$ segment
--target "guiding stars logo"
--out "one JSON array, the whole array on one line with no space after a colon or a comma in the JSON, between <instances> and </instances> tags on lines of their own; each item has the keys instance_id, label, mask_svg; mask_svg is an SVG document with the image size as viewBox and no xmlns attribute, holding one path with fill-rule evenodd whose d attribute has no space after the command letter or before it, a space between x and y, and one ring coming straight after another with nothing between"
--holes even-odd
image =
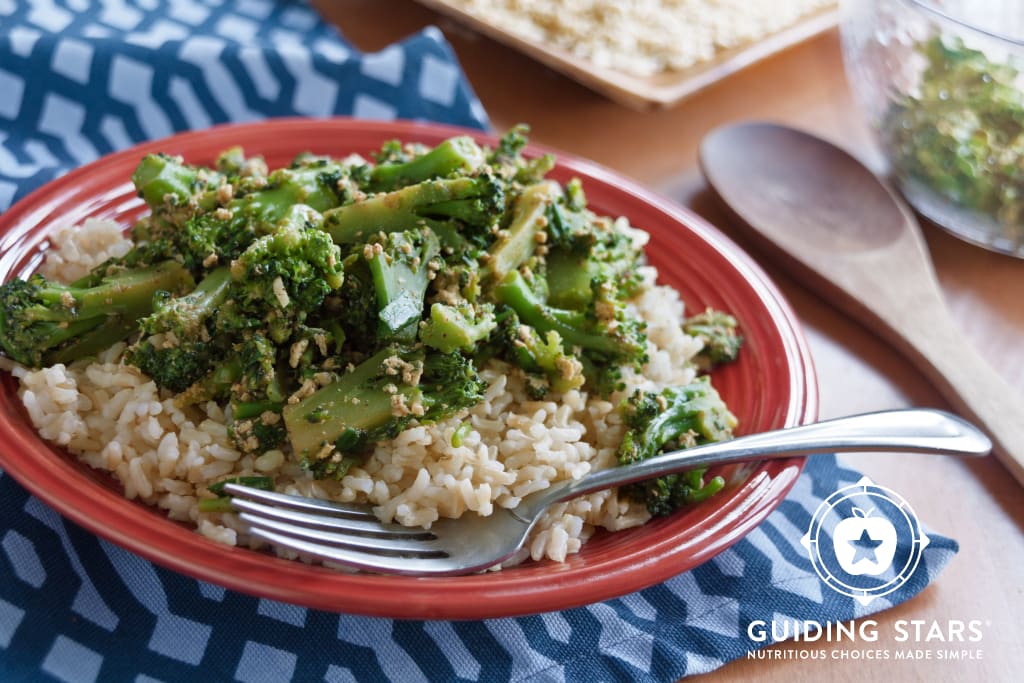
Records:
<instances>
[{"instance_id":1,"label":"guiding stars logo","mask_svg":"<svg viewBox=\"0 0 1024 683\"><path fill-rule=\"evenodd\" d=\"M838 592L856 599L865 606L876 598L891 593L905 584L919 565L923 551L929 541L909 503L893 490L875 484L867 476L855 484L840 489L821 503L812 518L808 532L800 541L807 550L816 572L825 583Z\"/></svg>"}]
</instances>

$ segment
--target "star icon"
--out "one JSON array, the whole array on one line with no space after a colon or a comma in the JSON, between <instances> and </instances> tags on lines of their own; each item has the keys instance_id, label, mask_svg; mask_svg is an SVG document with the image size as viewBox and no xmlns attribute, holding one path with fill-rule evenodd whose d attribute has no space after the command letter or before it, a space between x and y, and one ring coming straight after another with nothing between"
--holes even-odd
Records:
<instances>
[{"instance_id":1,"label":"star icon","mask_svg":"<svg viewBox=\"0 0 1024 683\"><path fill-rule=\"evenodd\" d=\"M884 542L881 540L875 540L869 536L867 529L863 529L862 533L858 539L850 540L849 543L854 546L855 552L852 563L856 563L862 559L870 559L870 561L877 563L877 559L874 550Z\"/></svg>"}]
</instances>

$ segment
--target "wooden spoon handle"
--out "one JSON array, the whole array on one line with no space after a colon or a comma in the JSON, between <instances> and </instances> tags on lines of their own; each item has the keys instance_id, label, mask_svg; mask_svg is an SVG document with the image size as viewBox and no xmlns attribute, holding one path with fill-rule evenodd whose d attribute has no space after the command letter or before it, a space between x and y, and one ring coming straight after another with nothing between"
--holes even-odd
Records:
<instances>
[{"instance_id":1,"label":"wooden spoon handle","mask_svg":"<svg viewBox=\"0 0 1024 683\"><path fill-rule=\"evenodd\" d=\"M996 456L1020 483L1024 485L1024 399L972 346L958 330L944 306L921 306L914 312L903 311L905 316L896 334L905 341L896 344L907 358L913 362L959 413L974 420L992 439Z\"/></svg>"}]
</instances>

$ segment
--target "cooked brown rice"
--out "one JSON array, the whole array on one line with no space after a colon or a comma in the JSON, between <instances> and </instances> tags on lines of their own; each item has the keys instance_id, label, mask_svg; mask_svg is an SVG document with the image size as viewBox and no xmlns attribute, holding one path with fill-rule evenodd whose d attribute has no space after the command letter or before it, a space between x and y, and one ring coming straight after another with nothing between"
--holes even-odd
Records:
<instances>
[{"instance_id":1,"label":"cooked brown rice","mask_svg":"<svg viewBox=\"0 0 1024 683\"><path fill-rule=\"evenodd\" d=\"M235 514L199 512L197 500L212 496L205 487L229 476L273 475L277 490L338 500L370 502L380 518L408 525L427 525L441 517L457 517L465 513L490 515L496 507L514 507L523 496L561 480L578 478L595 469L613 466L624 428L615 406L621 395L605 400L576 390L541 401L529 400L521 374L504 364L493 360L480 372L489 385L484 401L469 411L436 424L411 427L391 441L378 444L363 467L354 467L340 482L313 480L289 455L275 449L257 456L239 453L228 436L224 412L214 403L184 409L136 368L121 361L124 345L119 343L96 359L32 370L0 360L20 381L20 396L39 435L73 453L90 466L110 472L123 486L125 496L166 510L170 518L194 524L201 534L229 545L249 543ZM648 321L650 360L642 376L628 376L628 385L656 389L691 382L695 373L690 361L702 343L680 331L684 305L672 288L654 285L656 271L647 267L643 274L647 287L634 303L636 313ZM649 517L644 507L618 497L615 491L602 491L552 508L534 531L523 557L561 559L576 551L597 527L616 530L644 523ZM113 222L87 221L82 227L58 230L40 272L66 282L78 278L110 256L124 253L130 245ZM458 447L452 445L452 434L467 419L473 428Z\"/></svg>"}]
</instances>

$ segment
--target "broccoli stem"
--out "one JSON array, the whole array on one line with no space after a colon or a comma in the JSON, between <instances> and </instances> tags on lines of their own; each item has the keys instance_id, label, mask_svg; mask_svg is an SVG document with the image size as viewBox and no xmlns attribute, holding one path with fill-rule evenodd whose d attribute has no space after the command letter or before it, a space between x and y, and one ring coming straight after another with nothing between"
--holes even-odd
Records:
<instances>
[{"instance_id":1,"label":"broccoli stem","mask_svg":"<svg viewBox=\"0 0 1024 683\"><path fill-rule=\"evenodd\" d=\"M139 194L150 208L155 210L165 205L168 198L177 206L189 202L199 184L197 169L181 163L176 159L164 154L151 154L144 157L132 175L132 181Z\"/></svg>"},{"instance_id":2,"label":"broccoli stem","mask_svg":"<svg viewBox=\"0 0 1024 683\"><path fill-rule=\"evenodd\" d=\"M485 385L477 374L472 362L459 354L426 353L423 349L408 349L392 345L383 349L335 381L296 403L286 405L283 411L285 426L295 454L309 462L329 462L331 451L345 452L357 450L368 443L397 436L414 417L422 423L433 422L476 404L482 399Z\"/></svg>"},{"instance_id":3,"label":"broccoli stem","mask_svg":"<svg viewBox=\"0 0 1024 683\"><path fill-rule=\"evenodd\" d=\"M474 200L481 199L496 207L493 212L495 218L499 213L497 205L500 200L500 188L490 178L476 177L457 178L425 181L329 210L324 215L326 229L337 244L348 244L362 241L379 232L388 233L405 231L421 226L434 226L431 217L443 219L464 211L479 219L484 217L483 212ZM470 207L462 207L452 202L465 202Z\"/></svg>"},{"instance_id":4,"label":"broccoli stem","mask_svg":"<svg viewBox=\"0 0 1024 683\"><path fill-rule=\"evenodd\" d=\"M296 204L305 205L321 213L337 206L339 202L336 183L343 173L342 167L334 162L312 164L295 168L278 169L269 175L267 187L229 202L229 208L259 225L267 227L275 226L286 217Z\"/></svg>"},{"instance_id":5,"label":"broccoli stem","mask_svg":"<svg viewBox=\"0 0 1024 683\"><path fill-rule=\"evenodd\" d=\"M314 455L326 445L333 445L347 430L356 430L363 433L379 429L393 420L392 394L374 385L374 380L381 375L384 360L395 355L395 348L385 348L374 355L334 382L296 403L286 405L283 411L285 424L294 452L299 455ZM419 392L415 387L403 387L405 393L411 395Z\"/></svg>"},{"instance_id":6,"label":"broccoli stem","mask_svg":"<svg viewBox=\"0 0 1024 683\"><path fill-rule=\"evenodd\" d=\"M598 330L589 330L586 315L581 312L564 310L548 306L536 295L519 272L514 270L504 277L493 290L493 294L497 300L513 309L522 322L545 334L552 331L556 331L568 347L578 347L615 357L623 353L622 345L616 338Z\"/></svg>"},{"instance_id":7,"label":"broccoli stem","mask_svg":"<svg viewBox=\"0 0 1024 683\"><path fill-rule=\"evenodd\" d=\"M259 417L266 412L280 413L284 405L283 401L267 399L269 400L243 401L232 402L232 417L236 420L242 420L251 419Z\"/></svg>"},{"instance_id":8,"label":"broccoli stem","mask_svg":"<svg viewBox=\"0 0 1024 683\"><path fill-rule=\"evenodd\" d=\"M548 301L551 305L574 310L585 308L594 297L591 285L594 275L590 269L590 260L569 250L559 249L551 251L547 256L545 276L548 286Z\"/></svg>"},{"instance_id":9,"label":"broccoli stem","mask_svg":"<svg viewBox=\"0 0 1024 683\"><path fill-rule=\"evenodd\" d=\"M154 313L141 321L142 328L150 334L172 331L181 339L198 334L205 322L227 298L233 281L230 266L222 266L215 269L202 279L193 291L176 298L167 298L157 302Z\"/></svg>"},{"instance_id":10,"label":"broccoli stem","mask_svg":"<svg viewBox=\"0 0 1024 683\"><path fill-rule=\"evenodd\" d=\"M511 223L490 250L490 257L483 270L482 276L484 280L491 279L500 281L510 272L515 270L532 256L537 246L536 237L538 233L547 223L546 215L548 208L560 195L561 191L557 183L546 181L526 188L514 204Z\"/></svg>"},{"instance_id":11,"label":"broccoli stem","mask_svg":"<svg viewBox=\"0 0 1024 683\"><path fill-rule=\"evenodd\" d=\"M486 161L485 154L476 142L467 136L458 136L444 141L428 152L404 163L389 163L377 165L371 172L371 188L375 191L388 190L403 186L417 183L433 178L445 177L457 172L469 175L478 170Z\"/></svg>"}]
</instances>

